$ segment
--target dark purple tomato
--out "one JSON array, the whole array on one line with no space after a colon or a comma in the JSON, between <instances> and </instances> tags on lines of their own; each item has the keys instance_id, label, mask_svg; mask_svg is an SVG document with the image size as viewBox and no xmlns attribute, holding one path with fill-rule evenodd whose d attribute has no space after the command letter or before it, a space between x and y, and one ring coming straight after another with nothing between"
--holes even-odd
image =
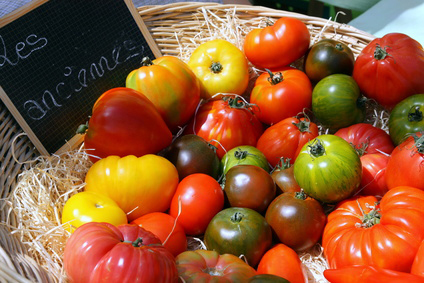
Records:
<instances>
[{"instance_id":1,"label":"dark purple tomato","mask_svg":"<svg viewBox=\"0 0 424 283\"><path fill-rule=\"evenodd\" d=\"M277 188L277 195L286 192L299 192L301 189L294 177L293 168L292 164L290 163L290 159L283 158L280 161L271 173L271 176L275 183Z\"/></svg>"}]
</instances>

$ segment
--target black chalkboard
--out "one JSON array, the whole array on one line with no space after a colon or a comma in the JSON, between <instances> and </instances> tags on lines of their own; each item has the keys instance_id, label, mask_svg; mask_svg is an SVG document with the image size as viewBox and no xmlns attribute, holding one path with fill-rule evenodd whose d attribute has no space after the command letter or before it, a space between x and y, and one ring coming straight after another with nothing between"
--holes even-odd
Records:
<instances>
[{"instance_id":1,"label":"black chalkboard","mask_svg":"<svg viewBox=\"0 0 424 283\"><path fill-rule=\"evenodd\" d=\"M45 0L6 24L2 22L0 32L0 92L2 99L41 154L50 154L58 151L75 138L77 127L88 120L93 104L100 95L109 89L125 85L125 80L129 72L139 67L143 56L154 58L160 56L160 52L130 1L118 0L103 0L99 1L83 0Z\"/></svg>"}]
</instances>

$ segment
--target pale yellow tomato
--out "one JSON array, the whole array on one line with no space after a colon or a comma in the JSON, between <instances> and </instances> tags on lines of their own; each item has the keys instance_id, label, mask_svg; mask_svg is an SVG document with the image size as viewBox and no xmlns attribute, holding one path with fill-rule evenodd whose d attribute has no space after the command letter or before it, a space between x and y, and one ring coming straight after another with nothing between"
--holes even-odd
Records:
<instances>
[{"instance_id":1,"label":"pale yellow tomato","mask_svg":"<svg viewBox=\"0 0 424 283\"><path fill-rule=\"evenodd\" d=\"M119 207L115 201L105 195L99 193L83 191L85 192L80 192L74 195L66 201L62 213L62 223L67 231L74 232L75 229L84 224L90 222L106 222L115 225L125 224L128 223L125 212Z\"/></svg>"}]
</instances>

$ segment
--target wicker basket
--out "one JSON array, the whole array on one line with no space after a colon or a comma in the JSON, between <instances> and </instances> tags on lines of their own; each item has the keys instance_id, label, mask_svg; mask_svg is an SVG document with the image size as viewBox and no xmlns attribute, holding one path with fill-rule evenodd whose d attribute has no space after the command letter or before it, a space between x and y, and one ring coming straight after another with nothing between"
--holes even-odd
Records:
<instances>
[{"instance_id":1,"label":"wicker basket","mask_svg":"<svg viewBox=\"0 0 424 283\"><path fill-rule=\"evenodd\" d=\"M302 20L310 30L312 43L321 38L333 38L348 44L356 55L375 37L350 26L319 18L256 6L234 5L224 5L213 3L177 3L159 6L146 6L138 8L139 14L147 26L163 55L178 56L185 61L189 53L199 44L212 38L224 38L241 48L244 36L253 28L265 26L267 20L275 20L282 17L292 17ZM0 106L1 139L0 158L1 169L0 208L1 223L0 228L0 282L56 282L62 280L52 276L48 269L34 260L28 245L23 243L13 232L17 224L16 216L12 213L8 198L17 183L19 173L27 168L25 162L33 159L39 155L34 147L2 102Z\"/></svg>"}]
</instances>

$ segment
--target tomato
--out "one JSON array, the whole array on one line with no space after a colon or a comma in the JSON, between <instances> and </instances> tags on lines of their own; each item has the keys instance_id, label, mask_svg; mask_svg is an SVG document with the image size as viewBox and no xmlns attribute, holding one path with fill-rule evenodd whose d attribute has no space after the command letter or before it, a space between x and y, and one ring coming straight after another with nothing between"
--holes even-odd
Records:
<instances>
[{"instance_id":1,"label":"tomato","mask_svg":"<svg viewBox=\"0 0 424 283\"><path fill-rule=\"evenodd\" d=\"M216 214L210 222L204 235L204 242L208 250L214 250L221 254L228 253L237 256L243 255L249 265L255 267L259 262L262 256L270 247L272 243L272 232L270 227L263 216L257 212L248 208L231 207L223 210Z\"/></svg>"},{"instance_id":2,"label":"tomato","mask_svg":"<svg viewBox=\"0 0 424 283\"><path fill-rule=\"evenodd\" d=\"M257 147L260 150L264 153L269 163L274 167L277 165L281 158L288 158L293 163L305 143L318 136L318 126L307 118L289 117L267 128L258 140Z\"/></svg>"},{"instance_id":3,"label":"tomato","mask_svg":"<svg viewBox=\"0 0 424 283\"><path fill-rule=\"evenodd\" d=\"M330 39L322 39L313 45L307 53L304 65L305 72L311 81L317 82L327 76L334 74L341 74L352 75L355 58L351 49L345 44L336 40Z\"/></svg>"},{"instance_id":4,"label":"tomato","mask_svg":"<svg viewBox=\"0 0 424 283\"><path fill-rule=\"evenodd\" d=\"M257 274L249 279L248 282L249 283L290 283L289 281L279 276L271 274Z\"/></svg>"},{"instance_id":5,"label":"tomato","mask_svg":"<svg viewBox=\"0 0 424 283\"><path fill-rule=\"evenodd\" d=\"M63 259L64 268L70 282L174 282L178 282L178 273L173 255L166 248L162 246L160 240L150 232L136 225L123 224L116 227L107 223L90 222L79 227L68 240L65 247Z\"/></svg>"},{"instance_id":6,"label":"tomato","mask_svg":"<svg viewBox=\"0 0 424 283\"><path fill-rule=\"evenodd\" d=\"M198 173L203 173L211 176L216 179L218 179L220 172L220 160L216 153L216 147L199 136L193 134L189 134L178 137L165 151L163 156L176 166L180 180L191 174Z\"/></svg>"},{"instance_id":7,"label":"tomato","mask_svg":"<svg viewBox=\"0 0 424 283\"><path fill-rule=\"evenodd\" d=\"M106 222L115 225L126 224L128 221L125 212L111 199L105 195L93 192L79 192L67 200L62 211L62 222L64 229L72 233L80 226L88 222Z\"/></svg>"},{"instance_id":8,"label":"tomato","mask_svg":"<svg viewBox=\"0 0 424 283\"><path fill-rule=\"evenodd\" d=\"M256 115L261 122L270 125L277 123L282 120L289 117L294 116L300 113L305 109L311 108L312 92L312 86L309 79L304 72L290 67L287 67L279 69L273 73L270 71L262 73L256 80L250 96L250 102L258 106L260 110Z\"/></svg>"},{"instance_id":9,"label":"tomato","mask_svg":"<svg viewBox=\"0 0 424 283\"><path fill-rule=\"evenodd\" d=\"M200 81L203 87L203 98L208 99L219 93L229 93L242 95L247 88L249 81L249 69L248 62L243 52L237 47L228 41L220 39L214 39L201 44L193 51L189 59L188 64Z\"/></svg>"},{"instance_id":10,"label":"tomato","mask_svg":"<svg viewBox=\"0 0 424 283\"><path fill-rule=\"evenodd\" d=\"M393 108L396 104L409 96L420 93L424 93L424 54L421 44L407 35L400 33L389 33L380 38L376 38L367 45L358 56L355 63L353 73L353 77L358 84L363 94L367 97L373 99L385 107L389 109Z\"/></svg>"},{"instance_id":11,"label":"tomato","mask_svg":"<svg viewBox=\"0 0 424 283\"><path fill-rule=\"evenodd\" d=\"M262 28L257 28L252 30L246 35L243 48L247 58L256 68L263 68L274 69L285 66L302 57L308 50L310 42L310 33L305 23L295 18L284 17L279 19L272 25Z\"/></svg>"},{"instance_id":12,"label":"tomato","mask_svg":"<svg viewBox=\"0 0 424 283\"><path fill-rule=\"evenodd\" d=\"M409 272L419 246L424 237L424 228L422 221L424 214L424 191L412 187L400 186L389 191L384 195L379 204L377 198L373 196L362 196L348 199L338 204L335 210L328 215L328 221L323 233L322 244L325 256L330 268L340 268L353 265L367 265L404 272Z\"/></svg>"},{"instance_id":13,"label":"tomato","mask_svg":"<svg viewBox=\"0 0 424 283\"><path fill-rule=\"evenodd\" d=\"M395 145L398 145L409 135L417 132L424 131L424 118L423 114L424 110L424 94L416 94L404 99L395 106L390 113L388 125L389 129L389 133L391 138Z\"/></svg>"},{"instance_id":14,"label":"tomato","mask_svg":"<svg viewBox=\"0 0 424 283\"><path fill-rule=\"evenodd\" d=\"M388 190L386 182L386 169L390 156L385 154L377 153L371 154L366 154L360 157L361 162L362 166L362 177L359 192L362 195L371 195L380 198L385 194Z\"/></svg>"},{"instance_id":15,"label":"tomato","mask_svg":"<svg viewBox=\"0 0 424 283\"><path fill-rule=\"evenodd\" d=\"M346 140L334 135L329 134L325 135L321 135L305 144L301 150L293 166L294 176L300 187L303 188L306 194L324 203L336 203L351 196L356 191L360 184L362 176L362 168L360 159L354 148Z\"/></svg>"},{"instance_id":16,"label":"tomato","mask_svg":"<svg viewBox=\"0 0 424 283\"><path fill-rule=\"evenodd\" d=\"M286 192L299 192L301 189L294 177L293 168L292 164L290 164L290 159L282 158L279 164L275 167L271 173L271 176L276 184L277 188L277 195Z\"/></svg>"},{"instance_id":17,"label":"tomato","mask_svg":"<svg viewBox=\"0 0 424 283\"><path fill-rule=\"evenodd\" d=\"M344 139L357 149L361 157L366 154L383 153L388 155L394 150L394 145L389 135L385 131L370 124L364 123L359 123L338 130L334 135L338 136Z\"/></svg>"},{"instance_id":18,"label":"tomato","mask_svg":"<svg viewBox=\"0 0 424 283\"><path fill-rule=\"evenodd\" d=\"M313 90L312 97L312 111L320 123L332 130L337 130L363 121L365 117L365 102L364 98L360 96L360 91L358 86L354 79L350 76L342 74L334 74L324 78L317 83Z\"/></svg>"},{"instance_id":19,"label":"tomato","mask_svg":"<svg viewBox=\"0 0 424 283\"><path fill-rule=\"evenodd\" d=\"M187 249L187 238L184 230L180 223L172 216L166 213L160 212L153 212L144 215L138 218L131 222L131 224L135 224L151 232L159 238L164 246L166 248L175 256L183 252Z\"/></svg>"},{"instance_id":20,"label":"tomato","mask_svg":"<svg viewBox=\"0 0 424 283\"><path fill-rule=\"evenodd\" d=\"M195 133L212 144L217 147L217 153L220 160L226 152L235 147L243 145L247 145L256 146L257 140L263 132L263 125L257 118L255 114L256 110L249 104L239 97L227 96L222 99L208 102L200 106L196 114L186 128L185 134L191 134Z\"/></svg>"},{"instance_id":21,"label":"tomato","mask_svg":"<svg viewBox=\"0 0 424 283\"><path fill-rule=\"evenodd\" d=\"M196 250L192 251L187 251L176 257L176 263L180 278L182 278L183 282L194 282L192 283L201 282L247 282L248 279L256 274L256 270L249 265L237 256L230 254L220 254L216 251L204 250Z\"/></svg>"},{"instance_id":22,"label":"tomato","mask_svg":"<svg viewBox=\"0 0 424 283\"><path fill-rule=\"evenodd\" d=\"M412 186L422 190L424 190L424 138L424 132L420 132L412 135L395 148L390 157L386 169L386 182L388 189L391 189L398 186Z\"/></svg>"},{"instance_id":23,"label":"tomato","mask_svg":"<svg viewBox=\"0 0 424 283\"><path fill-rule=\"evenodd\" d=\"M326 216L320 203L316 200L307 196L302 190L301 192L283 193L274 199L266 211L265 218L271 227L280 242L288 246L297 252L305 251L311 248L320 240L326 221Z\"/></svg>"},{"instance_id":24,"label":"tomato","mask_svg":"<svg viewBox=\"0 0 424 283\"><path fill-rule=\"evenodd\" d=\"M408 273L395 271L372 266L356 265L358 266L350 266L342 268L334 269L328 269L323 272L324 276L329 282L334 283L377 283L381 282L400 283L410 282L419 283L424 283L424 278L414 275Z\"/></svg>"},{"instance_id":25,"label":"tomato","mask_svg":"<svg viewBox=\"0 0 424 283\"><path fill-rule=\"evenodd\" d=\"M100 159L112 155L117 155L121 157L132 155L139 157L143 155L157 153L172 143L172 134L153 104L148 98L133 89L120 87L112 89L107 91L98 98L93 107L92 114L88 124L88 129L82 128L81 133L85 132L84 141L84 145L91 160L95 162Z\"/></svg>"},{"instance_id":26,"label":"tomato","mask_svg":"<svg viewBox=\"0 0 424 283\"><path fill-rule=\"evenodd\" d=\"M162 56L152 61L147 57L143 58L140 68L134 70L129 73L126 79L126 87L134 89L142 93L153 103L163 119L171 130L175 130L180 126L185 125L194 113L200 100L200 84L196 76L191 70L188 65L176 57L172 56Z\"/></svg>"},{"instance_id":27,"label":"tomato","mask_svg":"<svg viewBox=\"0 0 424 283\"><path fill-rule=\"evenodd\" d=\"M169 212L170 215L178 219L178 221L184 229L186 234L193 236L200 235L204 233L210 221L224 206L224 193L219 183L215 179L208 175L201 173L196 173L186 177L179 183L176 191L172 199Z\"/></svg>"},{"instance_id":28,"label":"tomato","mask_svg":"<svg viewBox=\"0 0 424 283\"><path fill-rule=\"evenodd\" d=\"M131 155L125 157L111 156L98 161L89 169L85 178L85 191L98 192L104 194L114 200L118 205L127 215L129 222L145 214L152 212L165 212L169 207L173 196L179 182L178 173L174 165L163 157L151 154L148 154L138 158Z\"/></svg>"},{"instance_id":29,"label":"tomato","mask_svg":"<svg viewBox=\"0 0 424 283\"><path fill-rule=\"evenodd\" d=\"M224 175L226 175L229 170L233 167L237 165L254 165L259 167L263 169L269 173L270 169L266 156L259 149L254 146L246 145L241 145L231 149L222 157L221 162L221 167Z\"/></svg>"},{"instance_id":30,"label":"tomato","mask_svg":"<svg viewBox=\"0 0 424 283\"><path fill-rule=\"evenodd\" d=\"M276 186L272 178L268 172L258 166L252 165L236 165L229 170L225 176L224 189L225 195L228 200L230 206L235 207L244 207L252 209L260 213L264 212L275 197L276 193Z\"/></svg>"},{"instance_id":31,"label":"tomato","mask_svg":"<svg viewBox=\"0 0 424 283\"><path fill-rule=\"evenodd\" d=\"M304 272L302 264L298 255L294 250L287 246L281 243L278 243L266 252L263 256L257 268L257 274L271 274L276 275L282 277L286 279L291 283L304 283L308 282L306 272Z\"/></svg>"},{"instance_id":32,"label":"tomato","mask_svg":"<svg viewBox=\"0 0 424 283\"><path fill-rule=\"evenodd\" d=\"M414 258L413 265L412 263L411 270L411 274L412 274L424 277L424 241L422 241Z\"/></svg>"}]
</instances>

